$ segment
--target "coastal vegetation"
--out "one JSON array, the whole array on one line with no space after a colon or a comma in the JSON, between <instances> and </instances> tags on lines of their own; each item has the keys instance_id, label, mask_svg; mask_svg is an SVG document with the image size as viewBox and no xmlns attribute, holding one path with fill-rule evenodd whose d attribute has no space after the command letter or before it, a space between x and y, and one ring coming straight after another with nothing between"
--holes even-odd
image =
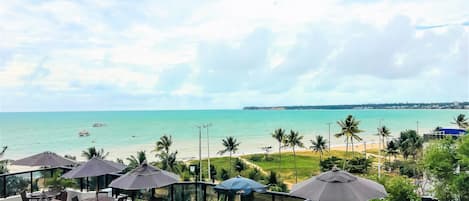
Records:
<instances>
[{"instance_id":1,"label":"coastal vegetation","mask_svg":"<svg viewBox=\"0 0 469 201\"><path fill-rule=\"evenodd\" d=\"M145 151L138 151L135 156L133 155L130 156L125 159L128 161L126 172L136 168L137 167L146 161L147 159Z\"/></svg>"},{"instance_id":2,"label":"coastal vegetation","mask_svg":"<svg viewBox=\"0 0 469 201\"><path fill-rule=\"evenodd\" d=\"M82 156L86 158L88 160L92 159L94 157L100 158L101 159L105 159L109 154L109 152L105 152L104 149L98 149L95 147L89 147L89 148L85 150L82 152Z\"/></svg>"},{"instance_id":3,"label":"coastal vegetation","mask_svg":"<svg viewBox=\"0 0 469 201\"><path fill-rule=\"evenodd\" d=\"M280 171L281 167L281 151L283 144L284 144L286 135L285 134L285 130L281 128L277 128L272 134L272 136L278 143L279 159L278 168Z\"/></svg>"},{"instance_id":4,"label":"coastal vegetation","mask_svg":"<svg viewBox=\"0 0 469 201\"><path fill-rule=\"evenodd\" d=\"M456 125L460 128L463 129L469 129L469 121L464 114L459 114L458 116L454 118L454 122L451 122Z\"/></svg>"},{"instance_id":5,"label":"coastal vegetation","mask_svg":"<svg viewBox=\"0 0 469 201\"><path fill-rule=\"evenodd\" d=\"M348 115L346 119L345 120L337 121L337 123L340 127L341 128L341 132L334 135L338 138L343 137L347 138L345 139L346 144L346 153L348 153L349 147L349 143L351 143L352 151L352 157L354 157L354 139L358 142L362 140L362 139L358 134L362 132L364 132L358 128L360 122L355 119L352 115Z\"/></svg>"},{"instance_id":6,"label":"coastal vegetation","mask_svg":"<svg viewBox=\"0 0 469 201\"><path fill-rule=\"evenodd\" d=\"M285 141L285 145L292 148L293 153L293 157L294 161L293 160L295 171L295 183L299 182L298 181L298 171L296 157L296 153L295 148L303 148L304 146L303 141L302 143L303 136L298 133L300 132L291 130L289 135L287 135Z\"/></svg>"},{"instance_id":7,"label":"coastal vegetation","mask_svg":"<svg viewBox=\"0 0 469 201\"><path fill-rule=\"evenodd\" d=\"M245 110L301 110L324 109L333 110L356 109L465 109L469 108L469 102L442 102L440 103L394 103L372 104L363 104L341 105L324 105L302 106L275 106L267 107L249 106L242 108Z\"/></svg>"},{"instance_id":8,"label":"coastal vegetation","mask_svg":"<svg viewBox=\"0 0 469 201\"><path fill-rule=\"evenodd\" d=\"M317 134L316 139L312 140L310 140L311 144L311 146L309 147L312 151L320 153L320 161L322 161L322 157L324 150L328 149L327 148L327 144L326 146L327 140L325 140L323 136Z\"/></svg>"},{"instance_id":9,"label":"coastal vegetation","mask_svg":"<svg viewBox=\"0 0 469 201\"><path fill-rule=\"evenodd\" d=\"M224 149L219 151L218 153L222 155L226 153L227 151L229 154L229 174L231 174L232 160L232 154L236 153L238 150L240 144L237 140L237 139L231 136L230 136L225 139L222 140L222 144L224 147Z\"/></svg>"},{"instance_id":10,"label":"coastal vegetation","mask_svg":"<svg viewBox=\"0 0 469 201\"><path fill-rule=\"evenodd\" d=\"M419 196L429 192L440 200L469 200L469 177L467 173L469 169L469 134L456 139L449 137L426 142L425 147L423 139L415 130L410 129L401 131L395 139L387 140L391 135L390 129L385 126L376 128L384 146L383 150L375 149L369 149L364 152L354 150L354 143L361 140L360 133L364 132L359 127L360 121L349 114L345 119L336 122L341 131L335 135L339 138L345 138L346 145L345 150L335 150L327 151L327 140L321 135L314 136L310 143L309 150L297 150L305 147L303 142L305 137L297 131L291 130L287 135L284 128L275 129L269 136L275 139L279 146L278 153L269 153L270 148L264 153L233 156L240 148L241 141L232 136L227 137L220 142L224 148L218 152L222 155L228 153L228 156L221 156L210 159L210 174L206 164L202 168L202 179L205 180L209 173L213 181L222 181L240 175L260 182L269 186L270 190L287 192L292 184L336 167L340 167L349 172L373 179L384 185L389 195L385 200L391 201L398 200L418 200ZM180 175L183 180L187 181L198 177L200 167L196 166L196 171L189 171L189 165L199 165L197 160L184 162L177 159L177 150L172 151L173 140L171 135L163 135L156 143L153 151L159 160L150 164L160 168ZM145 151L139 151L135 154L118 161L129 166L128 171L143 163L147 158ZM82 156L89 160L94 157L105 158L109 153L95 147L90 147L82 152ZM54 187L74 185L66 180L61 180L55 172L50 179L46 180L47 184ZM453 123L459 126L464 126L467 121L464 115L458 115ZM382 171L378 177L378 158L385 159ZM12 177L13 184L20 187L26 182ZM282 151L288 147L292 151ZM207 158L201 162L207 164Z\"/></svg>"}]
</instances>

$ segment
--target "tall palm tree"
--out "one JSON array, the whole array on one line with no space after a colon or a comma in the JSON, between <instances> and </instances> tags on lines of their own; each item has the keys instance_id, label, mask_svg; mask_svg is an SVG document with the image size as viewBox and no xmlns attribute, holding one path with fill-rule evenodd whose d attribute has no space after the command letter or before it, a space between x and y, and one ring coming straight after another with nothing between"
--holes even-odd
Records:
<instances>
[{"instance_id":1,"label":"tall palm tree","mask_svg":"<svg viewBox=\"0 0 469 201\"><path fill-rule=\"evenodd\" d=\"M163 154L164 155L169 156L170 154L170 148L173 142L172 137L170 134L169 136L165 134L166 135L161 136L159 141L156 142L156 145L154 150L152 151L157 153L155 156L158 157ZM167 162L169 162L169 160L164 161ZM169 164L166 164L166 166L169 166Z\"/></svg>"},{"instance_id":2,"label":"tall palm tree","mask_svg":"<svg viewBox=\"0 0 469 201\"><path fill-rule=\"evenodd\" d=\"M398 142L399 148L404 158L407 160L408 156L412 156L414 160L416 157L421 151L423 147L423 138L417 134L415 130L407 130L402 132L401 133Z\"/></svg>"},{"instance_id":3,"label":"tall palm tree","mask_svg":"<svg viewBox=\"0 0 469 201\"><path fill-rule=\"evenodd\" d=\"M88 160L93 159L91 158L95 157L102 159L105 159L109 154L109 152L105 152L102 148L98 150L96 147L89 147L89 148L85 150L82 152L82 156L86 158Z\"/></svg>"},{"instance_id":4,"label":"tall palm tree","mask_svg":"<svg viewBox=\"0 0 469 201\"><path fill-rule=\"evenodd\" d=\"M129 170L133 169L137 167L143 163L147 160L145 151L138 151L136 155L137 156L132 155L126 159L129 163L128 168Z\"/></svg>"},{"instance_id":5,"label":"tall palm tree","mask_svg":"<svg viewBox=\"0 0 469 201\"><path fill-rule=\"evenodd\" d=\"M236 138L230 136L222 140L222 144L224 147L224 149L219 151L218 153L222 155L226 153L227 152L229 152L229 173L231 174L232 160L232 154L237 152L235 151L237 151L240 144L240 142L237 142Z\"/></svg>"},{"instance_id":6,"label":"tall palm tree","mask_svg":"<svg viewBox=\"0 0 469 201\"><path fill-rule=\"evenodd\" d=\"M285 131L285 130L281 128L277 128L272 134L272 137L277 140L279 148L279 160L278 171L280 171L281 167L281 152L282 146L285 141L285 136L286 138Z\"/></svg>"},{"instance_id":7,"label":"tall palm tree","mask_svg":"<svg viewBox=\"0 0 469 201\"><path fill-rule=\"evenodd\" d=\"M343 121L337 121L337 123L341 128L341 132L334 135L338 138L343 137L347 138L346 139L346 155L348 155L348 151L349 143L351 143L352 147L352 153L354 157L354 140L359 141L363 139L357 135L359 134L357 133L364 132L358 128L360 121L357 121L352 115L348 115L346 119Z\"/></svg>"},{"instance_id":8,"label":"tall palm tree","mask_svg":"<svg viewBox=\"0 0 469 201\"><path fill-rule=\"evenodd\" d=\"M466 129L469 128L469 124L468 120L469 121L465 116L464 114L459 114L458 116L454 118L454 122L451 123L458 125L457 126L462 129Z\"/></svg>"},{"instance_id":9,"label":"tall palm tree","mask_svg":"<svg viewBox=\"0 0 469 201\"><path fill-rule=\"evenodd\" d=\"M292 130L291 130L289 135L286 136L285 144L293 149L294 156L295 174L296 184L298 180L298 175L296 159L296 153L295 148L298 147L304 147L304 146L301 140L303 139L303 135L302 137L297 130L296 132Z\"/></svg>"},{"instance_id":10,"label":"tall palm tree","mask_svg":"<svg viewBox=\"0 0 469 201\"><path fill-rule=\"evenodd\" d=\"M160 140L156 142L156 146L154 151L157 152L164 150L167 153L169 153L169 150L173 142L172 140L172 136L170 134L169 136L165 134L161 138L160 136Z\"/></svg>"},{"instance_id":11,"label":"tall palm tree","mask_svg":"<svg viewBox=\"0 0 469 201\"><path fill-rule=\"evenodd\" d=\"M378 132L377 135L381 137L382 142L383 146L386 146L385 142L387 138L391 136L391 132L390 129L383 125L382 127L377 128Z\"/></svg>"},{"instance_id":12,"label":"tall palm tree","mask_svg":"<svg viewBox=\"0 0 469 201\"><path fill-rule=\"evenodd\" d=\"M315 152L319 152L320 154L320 161L322 161L322 156L325 149L326 151L327 147L327 141L323 136L319 135L317 135L315 140L310 140L311 144L311 146L309 148L313 150Z\"/></svg>"},{"instance_id":13,"label":"tall palm tree","mask_svg":"<svg viewBox=\"0 0 469 201\"><path fill-rule=\"evenodd\" d=\"M392 140L388 142L386 147L385 151L389 158L388 160L389 162L392 155L395 159L396 157L396 156L399 152L398 150L399 148L397 144L398 143L394 141L396 140Z\"/></svg>"}]
</instances>

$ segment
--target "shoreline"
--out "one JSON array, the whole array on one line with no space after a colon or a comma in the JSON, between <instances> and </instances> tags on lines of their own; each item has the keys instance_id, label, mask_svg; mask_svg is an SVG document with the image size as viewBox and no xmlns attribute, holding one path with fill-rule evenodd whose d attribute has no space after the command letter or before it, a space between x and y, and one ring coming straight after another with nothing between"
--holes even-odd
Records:
<instances>
[{"instance_id":1,"label":"shoreline","mask_svg":"<svg viewBox=\"0 0 469 201\"><path fill-rule=\"evenodd\" d=\"M121 149L120 151L114 151L109 150L109 155L105 159L114 161L118 158L122 159L126 162L125 158L129 156L129 152ZM17 166L8 164L9 173L13 173L34 170L36 170L40 167ZM346 144L331 144L331 150L338 151L346 151ZM240 157L255 154L265 153L261 151L253 151L251 152L246 152L233 154L233 157ZM364 147L363 142L359 144L354 144L354 150L357 152L364 152ZM196 160L199 158L194 157L190 157L178 156L178 161L185 161ZM366 150L373 149L378 149L378 143L366 143ZM147 158L150 161L158 161L153 153L148 154L149 152L145 150L147 154ZM297 152L298 153L312 152L310 149L302 148L304 149L298 149ZM212 159L214 158L227 157L227 154L223 155L215 154L217 155L211 155L210 158ZM283 149L281 153L287 153L292 152L291 149ZM77 155L77 161L84 161L83 157ZM273 149L269 154L276 154L278 150ZM351 151L351 145L349 145L349 151ZM207 159L208 157L202 157L202 159ZM151 146L149 144L144 146ZM136 145L141 147L143 145ZM121 154L126 153L125 156ZM177 151L180 153L180 150Z\"/></svg>"}]
</instances>

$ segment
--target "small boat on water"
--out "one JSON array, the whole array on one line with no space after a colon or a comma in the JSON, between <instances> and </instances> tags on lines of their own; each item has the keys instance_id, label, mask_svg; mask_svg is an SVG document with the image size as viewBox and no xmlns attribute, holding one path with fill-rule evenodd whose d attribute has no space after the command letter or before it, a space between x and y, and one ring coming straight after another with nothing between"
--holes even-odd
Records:
<instances>
[{"instance_id":1,"label":"small boat on water","mask_svg":"<svg viewBox=\"0 0 469 201\"><path fill-rule=\"evenodd\" d=\"M80 137L90 136L88 135L90 135L89 131L85 130L83 130L78 133Z\"/></svg>"},{"instance_id":2,"label":"small boat on water","mask_svg":"<svg viewBox=\"0 0 469 201\"><path fill-rule=\"evenodd\" d=\"M103 123L95 123L91 126L94 127L102 127L106 125Z\"/></svg>"}]
</instances>

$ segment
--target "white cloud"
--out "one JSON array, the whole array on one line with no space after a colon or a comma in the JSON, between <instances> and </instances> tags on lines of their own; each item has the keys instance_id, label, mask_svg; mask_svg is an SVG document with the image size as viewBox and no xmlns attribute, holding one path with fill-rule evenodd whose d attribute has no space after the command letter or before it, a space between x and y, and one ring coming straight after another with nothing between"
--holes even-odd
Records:
<instances>
[{"instance_id":1,"label":"white cloud","mask_svg":"<svg viewBox=\"0 0 469 201\"><path fill-rule=\"evenodd\" d=\"M223 0L212 2L150 2L88 1L80 2L56 1L24 2L8 1L0 5L0 86L2 96L7 97L2 104L8 110L50 110L67 108L66 103L81 97L88 97L89 103L75 103L74 108L89 109L124 108L138 105L142 108L172 108L237 107L248 105L325 104L375 101L379 102L440 100L469 99L469 94L448 92L456 86L468 86L468 27L460 24L469 21L466 9L468 1L372 1L368 2L330 1L288 1L284 0L238 1ZM55 106L58 100L65 105ZM384 90L388 96L381 96ZM37 103L27 103L34 99Z\"/></svg>"}]
</instances>

